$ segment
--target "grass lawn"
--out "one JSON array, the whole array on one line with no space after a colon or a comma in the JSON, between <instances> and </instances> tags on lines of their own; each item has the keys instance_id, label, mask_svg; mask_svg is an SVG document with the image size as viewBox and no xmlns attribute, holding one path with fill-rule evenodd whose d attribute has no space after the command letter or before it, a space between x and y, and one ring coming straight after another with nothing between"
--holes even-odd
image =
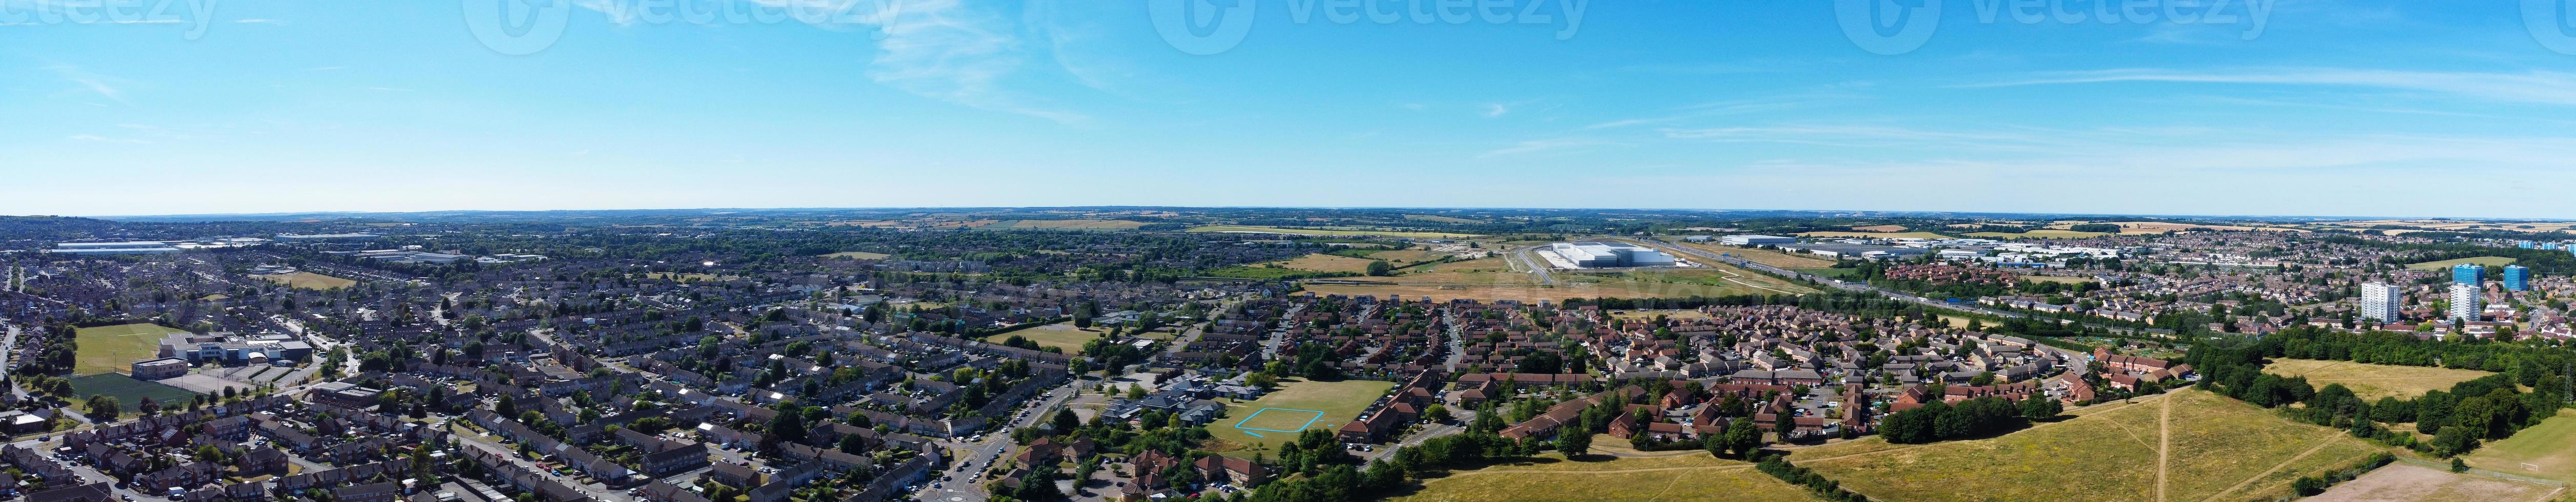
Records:
<instances>
[{"instance_id":1,"label":"grass lawn","mask_svg":"<svg viewBox=\"0 0 2576 502\"><path fill-rule=\"evenodd\" d=\"M1215 446L1224 454L1239 458L1251 458L1256 454L1275 458L1277 445L1294 440L1296 432L1248 431L1237 428L1237 424L1249 418L1257 422L1242 425L1267 429L1298 431L1313 427L1333 431L1356 418L1372 402L1394 386L1394 382L1369 380L1348 380L1336 382L1320 382L1301 380L1282 380L1279 389L1251 402L1222 399L1228 406L1226 416L1208 425L1212 435L1224 444ZM1319 419L1314 413L1293 412L1285 410L1305 410L1323 413ZM1265 408L1277 408L1281 410L1254 415Z\"/></svg>"},{"instance_id":2,"label":"grass lawn","mask_svg":"<svg viewBox=\"0 0 2576 502\"><path fill-rule=\"evenodd\" d=\"M2341 383L2363 399L2374 401L2381 397L2396 397L2400 399L2412 399L2432 390L2447 390L2457 383L2494 374L2489 372L2441 368L2367 364L2350 362L2294 359L2278 359L2265 367L2265 372L2285 376L2305 376L2312 385L2321 388L2330 383Z\"/></svg>"},{"instance_id":3,"label":"grass lawn","mask_svg":"<svg viewBox=\"0 0 2576 502\"><path fill-rule=\"evenodd\" d=\"M1094 329L1085 329L1077 328L1068 322L1033 327L987 338L988 342L999 343L1011 336L1019 336L1035 342L1041 346L1062 348L1068 354L1079 353L1083 345L1091 340L1098 339L1105 331Z\"/></svg>"},{"instance_id":4,"label":"grass lawn","mask_svg":"<svg viewBox=\"0 0 2576 502\"><path fill-rule=\"evenodd\" d=\"M1608 459L1597 454L1583 461L1567 461L1552 452L1530 460L1453 473L1424 481L1422 489L1390 499L1399 502L1501 502L1580 500L1617 501L1816 501L1803 488L1783 482L1752 469L1748 463L1714 458L1702 452L1666 457Z\"/></svg>"},{"instance_id":5,"label":"grass lawn","mask_svg":"<svg viewBox=\"0 0 2576 502\"><path fill-rule=\"evenodd\" d=\"M823 258L848 259L864 260L877 259L882 259L890 257L891 255L882 253L860 252L855 251L851 252L844 252L822 255Z\"/></svg>"},{"instance_id":6,"label":"grass lawn","mask_svg":"<svg viewBox=\"0 0 2576 502\"><path fill-rule=\"evenodd\" d=\"M159 357L159 340L168 335L187 331L146 323L79 328L75 331L78 347L74 372L83 375L97 375L109 373L130 373L132 362Z\"/></svg>"},{"instance_id":7,"label":"grass lawn","mask_svg":"<svg viewBox=\"0 0 2576 502\"><path fill-rule=\"evenodd\" d=\"M2473 467L2495 471L2563 481L2576 482L2576 410L2561 410L2557 415L2503 440L2491 442L2466 456L2464 461Z\"/></svg>"},{"instance_id":8,"label":"grass lawn","mask_svg":"<svg viewBox=\"0 0 2576 502\"><path fill-rule=\"evenodd\" d=\"M143 398L148 397L166 406L173 404L184 407L187 401L197 394L186 390L154 382L138 380L122 374L98 374L75 377L69 380L74 392L73 406L87 414L86 398L96 395L109 395L118 398L122 413L136 413Z\"/></svg>"},{"instance_id":9,"label":"grass lawn","mask_svg":"<svg viewBox=\"0 0 2576 502\"><path fill-rule=\"evenodd\" d=\"M2517 263L2518 259L2506 257L2485 256L2409 264L2407 268L2415 270L2440 270L2447 269L2459 264L2477 264L2492 268Z\"/></svg>"},{"instance_id":10,"label":"grass lawn","mask_svg":"<svg viewBox=\"0 0 2576 502\"><path fill-rule=\"evenodd\" d=\"M2289 483L2297 477L2347 465L2374 451L2370 445L2335 430L2291 422L2260 408L2201 391L2183 390L2132 404L2099 406L2078 411L2079 417L1994 438L1919 445L1890 445L1874 438L1795 451L1791 459L1841 482L1845 487L1880 500L1934 501L1967 500L2059 500L2158 501L2158 473L2164 472L2165 500L2246 500L2288 495ZM2170 440L2170 460L2159 465L2159 446Z\"/></svg>"},{"instance_id":11,"label":"grass lawn","mask_svg":"<svg viewBox=\"0 0 2576 502\"><path fill-rule=\"evenodd\" d=\"M1474 237L1474 235L1449 233L1363 230L1290 229L1273 227L1218 225L1189 228L1187 232L1240 232L1335 236L1363 236L1372 235L1396 237L1433 238L1457 238Z\"/></svg>"},{"instance_id":12,"label":"grass lawn","mask_svg":"<svg viewBox=\"0 0 2576 502\"><path fill-rule=\"evenodd\" d=\"M2021 233L1982 232L1966 234L1967 236L1974 237L2002 239L2018 239L2031 238L2056 239L2089 238L2106 236L2112 234L2097 232L2081 232L2066 230L2039 229Z\"/></svg>"},{"instance_id":13,"label":"grass lawn","mask_svg":"<svg viewBox=\"0 0 2576 502\"><path fill-rule=\"evenodd\" d=\"M350 287L356 285L357 281L309 272L297 272L292 274L256 276L268 281L298 289L317 290L324 290Z\"/></svg>"}]
</instances>

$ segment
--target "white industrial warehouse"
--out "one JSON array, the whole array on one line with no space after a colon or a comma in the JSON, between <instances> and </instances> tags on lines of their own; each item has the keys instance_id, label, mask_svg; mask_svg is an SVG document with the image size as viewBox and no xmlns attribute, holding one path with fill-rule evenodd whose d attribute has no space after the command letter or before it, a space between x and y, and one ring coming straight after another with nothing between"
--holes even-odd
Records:
<instances>
[{"instance_id":1,"label":"white industrial warehouse","mask_svg":"<svg viewBox=\"0 0 2576 502\"><path fill-rule=\"evenodd\" d=\"M1668 267L1684 265L1671 255L1655 249L1622 243L1586 242L1556 243L1538 253L1558 268L1613 268L1636 267Z\"/></svg>"}]
</instances>

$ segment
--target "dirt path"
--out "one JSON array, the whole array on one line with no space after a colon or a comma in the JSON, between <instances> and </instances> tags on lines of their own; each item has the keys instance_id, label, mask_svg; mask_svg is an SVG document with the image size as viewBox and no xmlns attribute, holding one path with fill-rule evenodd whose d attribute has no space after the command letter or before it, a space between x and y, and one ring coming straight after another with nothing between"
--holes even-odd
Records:
<instances>
[{"instance_id":1,"label":"dirt path","mask_svg":"<svg viewBox=\"0 0 2576 502\"><path fill-rule=\"evenodd\" d=\"M2167 500L2167 489L2170 452L2172 399L2168 393L2161 404L2160 417L2160 443L2158 447L2158 467L2156 479L2157 484L2156 489L2157 501L2162 502Z\"/></svg>"},{"instance_id":2,"label":"dirt path","mask_svg":"<svg viewBox=\"0 0 2576 502\"><path fill-rule=\"evenodd\" d=\"M2281 470L2300 460L2318 452L2334 443L2335 436L2342 435L2340 431L2329 431L2326 437L2315 446L2273 467L2246 479L2203 500L2203 502L2215 501L2223 496L2245 488L2254 482Z\"/></svg>"}]
</instances>

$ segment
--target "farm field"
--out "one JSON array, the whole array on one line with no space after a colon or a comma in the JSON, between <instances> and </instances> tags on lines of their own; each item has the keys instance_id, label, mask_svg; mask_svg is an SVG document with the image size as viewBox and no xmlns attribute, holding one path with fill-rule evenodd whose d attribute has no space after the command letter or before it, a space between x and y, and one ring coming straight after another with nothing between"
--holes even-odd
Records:
<instances>
[{"instance_id":1,"label":"farm field","mask_svg":"<svg viewBox=\"0 0 2576 502\"><path fill-rule=\"evenodd\" d=\"M2104 405L2078 411L2079 417L1989 439L1914 445L1890 445L1874 438L1795 451L1792 460L1826 474L1850 489L1880 500L2097 500L2116 501L2265 499L2286 494L2294 478L2345 466L2376 450L2337 430L2289 422L2266 410L2198 390L2182 390L2124 405ZM2078 472L2085 482L2066 482ZM1981 490L1961 491L1959 486L1979 486Z\"/></svg>"},{"instance_id":2,"label":"farm field","mask_svg":"<svg viewBox=\"0 0 2576 502\"><path fill-rule=\"evenodd\" d=\"M1852 231L1883 233L1895 233L1908 231L1908 227L1901 225L1891 225L1882 225L1859 227L1853 227Z\"/></svg>"},{"instance_id":3,"label":"farm field","mask_svg":"<svg viewBox=\"0 0 2576 502\"><path fill-rule=\"evenodd\" d=\"M2576 442L2576 410L2561 410L2557 415L2503 440L2490 442L2465 457L2464 461L2472 467L2494 471L2563 481L2576 482L2576 448L2571 448Z\"/></svg>"},{"instance_id":4,"label":"farm field","mask_svg":"<svg viewBox=\"0 0 2576 502\"><path fill-rule=\"evenodd\" d=\"M75 332L77 346L74 373L84 375L97 375L109 373L130 373L132 362L158 357L160 340L168 335L187 331L146 323L77 328Z\"/></svg>"},{"instance_id":5,"label":"farm field","mask_svg":"<svg viewBox=\"0 0 2576 502\"><path fill-rule=\"evenodd\" d=\"M136 412L144 397L149 397L159 403L184 407L187 401L197 394L178 388L154 382L139 380L123 374L92 374L68 379L75 397L71 401L86 413L86 398L96 395L109 395L118 398L120 409L127 414Z\"/></svg>"},{"instance_id":6,"label":"farm field","mask_svg":"<svg viewBox=\"0 0 2576 502\"><path fill-rule=\"evenodd\" d=\"M1078 353L1086 342L1100 337L1105 332L1094 329L1081 329L1068 322L1027 328L1000 335L994 335L985 341L996 343L1006 340L1011 336L1019 336L1037 343L1041 346L1062 348L1068 354Z\"/></svg>"},{"instance_id":7,"label":"farm field","mask_svg":"<svg viewBox=\"0 0 2576 502\"><path fill-rule=\"evenodd\" d=\"M1980 232L1966 234L1966 236L1997 239L2026 239L2030 238L2051 239L2068 239L2089 238L2107 236L2112 234L2097 232L2080 232L2068 230L2039 229L2021 233Z\"/></svg>"},{"instance_id":8,"label":"farm field","mask_svg":"<svg viewBox=\"0 0 2576 502\"><path fill-rule=\"evenodd\" d=\"M1433 238L1457 238L1474 237L1473 235L1448 233L1363 230L1290 229L1271 227L1221 225L1191 227L1188 232L1236 232L1336 236L1363 236L1372 235L1396 237Z\"/></svg>"},{"instance_id":9,"label":"farm field","mask_svg":"<svg viewBox=\"0 0 2576 502\"><path fill-rule=\"evenodd\" d=\"M1480 220L1451 217L1431 215L1404 215L1407 220L1439 222L1442 223L1475 224L1487 223L1486 221Z\"/></svg>"},{"instance_id":10,"label":"farm field","mask_svg":"<svg viewBox=\"0 0 2576 502\"><path fill-rule=\"evenodd\" d=\"M2540 501L2560 488L2540 484L2511 481L2496 478L2457 473L2406 463L2394 463L2335 486L2317 496L2312 500L2370 502L2522 502Z\"/></svg>"},{"instance_id":11,"label":"farm field","mask_svg":"<svg viewBox=\"0 0 2576 502\"><path fill-rule=\"evenodd\" d=\"M1804 232L1796 235L1807 237L1858 238L1884 238L1888 239L1905 238L1940 239L1949 237L1929 232L1896 232L1890 233L1864 232L1824 231L1822 232Z\"/></svg>"},{"instance_id":12,"label":"farm field","mask_svg":"<svg viewBox=\"0 0 2576 502\"><path fill-rule=\"evenodd\" d=\"M2438 270L2447 269L2456 265L2465 264L2477 264L2489 267L2497 267L2516 263L2518 259L2506 257L2484 256L2410 264L2406 267L2413 270Z\"/></svg>"},{"instance_id":13,"label":"farm field","mask_svg":"<svg viewBox=\"0 0 2576 502\"><path fill-rule=\"evenodd\" d=\"M1375 260L1327 254L1312 254L1278 263L1283 267L1289 269L1320 272L1337 272L1364 273L1370 263Z\"/></svg>"},{"instance_id":14,"label":"farm field","mask_svg":"<svg viewBox=\"0 0 2576 502\"><path fill-rule=\"evenodd\" d=\"M2411 399L2431 390L2447 390L2456 383L2494 374L2489 372L2441 368L2367 364L2350 362L2294 359L2279 359L2265 367L2265 372L2285 376L2305 376L2312 385L2320 388L2331 383L2343 384L2364 400L2375 400L2381 397Z\"/></svg>"},{"instance_id":15,"label":"farm field","mask_svg":"<svg viewBox=\"0 0 2576 502\"><path fill-rule=\"evenodd\" d=\"M1212 448L1228 456L1251 459L1255 454L1275 458L1277 445L1294 439L1298 431L1313 427L1332 431L1357 418L1367 406L1394 386L1394 382L1369 380L1349 380L1334 382L1282 379L1278 389L1254 401L1219 399L1227 405L1226 415L1207 426L1213 437L1223 443ZM1245 430L1237 425L1263 428L1272 430ZM1258 419L1257 423L1241 423L1249 419Z\"/></svg>"},{"instance_id":16,"label":"farm field","mask_svg":"<svg viewBox=\"0 0 2576 502\"><path fill-rule=\"evenodd\" d=\"M354 286L358 283L353 280L309 272L299 272L290 274L255 276L267 281L297 289L316 290L324 290Z\"/></svg>"},{"instance_id":17,"label":"farm field","mask_svg":"<svg viewBox=\"0 0 2576 502\"><path fill-rule=\"evenodd\" d=\"M1070 219L1072 220L999 220L977 227L987 229L1046 229L1069 230L1132 230L1148 224L1143 222L1123 220Z\"/></svg>"},{"instance_id":18,"label":"farm field","mask_svg":"<svg viewBox=\"0 0 2576 502\"><path fill-rule=\"evenodd\" d=\"M1397 502L1500 502L1582 500L1622 501L1798 501L1815 500L1805 489L1779 481L1742 462L1714 458L1702 452L1686 452L1682 455L1646 458L1622 458L1604 461L1567 461L1553 452L1526 461L1496 465L1476 470L1454 472L1446 476L1425 480L1420 490L1391 499Z\"/></svg>"},{"instance_id":19,"label":"farm field","mask_svg":"<svg viewBox=\"0 0 2576 502\"><path fill-rule=\"evenodd\" d=\"M850 252L844 252L822 255L823 258L863 260L882 259L890 257L892 255L881 253L863 252L854 251Z\"/></svg>"},{"instance_id":20,"label":"farm field","mask_svg":"<svg viewBox=\"0 0 2576 502\"><path fill-rule=\"evenodd\" d=\"M1747 261L1789 269L1830 267L1835 264L1834 260L1810 256L1794 255L1778 251L1754 248L1736 247L1711 244L1679 244L1683 246L1693 248L1703 251L1724 254L1729 254Z\"/></svg>"}]
</instances>

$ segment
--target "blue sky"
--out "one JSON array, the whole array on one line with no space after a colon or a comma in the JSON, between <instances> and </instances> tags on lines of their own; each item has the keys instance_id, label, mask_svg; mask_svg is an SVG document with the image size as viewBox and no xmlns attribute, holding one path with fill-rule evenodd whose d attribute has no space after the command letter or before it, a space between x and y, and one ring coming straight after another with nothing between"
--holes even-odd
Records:
<instances>
[{"instance_id":1,"label":"blue sky","mask_svg":"<svg viewBox=\"0 0 2576 502\"><path fill-rule=\"evenodd\" d=\"M0 0L0 176L0 214L101 215L352 210L1091 205L1747 208L2576 218L2576 54L2564 32L2532 29L2516 2L2284 0L2148 0L2114 25L2089 0L1926 0L1942 8L1918 46L1844 29L1834 1L1485 0L1506 15L1439 17L1440 0L1361 1L1354 19L1335 19L1336 0L1256 1L1238 43L1191 41L1222 29L1165 34L1150 5L1198 0L1099 2L911 0L581 0L562 5L561 33L546 44L477 35L495 1L129 3L143 14L107 15L83 0ZM661 19L674 4L702 11L831 13L764 19ZM1372 21L1368 12L1430 10L1429 23Z\"/></svg>"}]
</instances>

